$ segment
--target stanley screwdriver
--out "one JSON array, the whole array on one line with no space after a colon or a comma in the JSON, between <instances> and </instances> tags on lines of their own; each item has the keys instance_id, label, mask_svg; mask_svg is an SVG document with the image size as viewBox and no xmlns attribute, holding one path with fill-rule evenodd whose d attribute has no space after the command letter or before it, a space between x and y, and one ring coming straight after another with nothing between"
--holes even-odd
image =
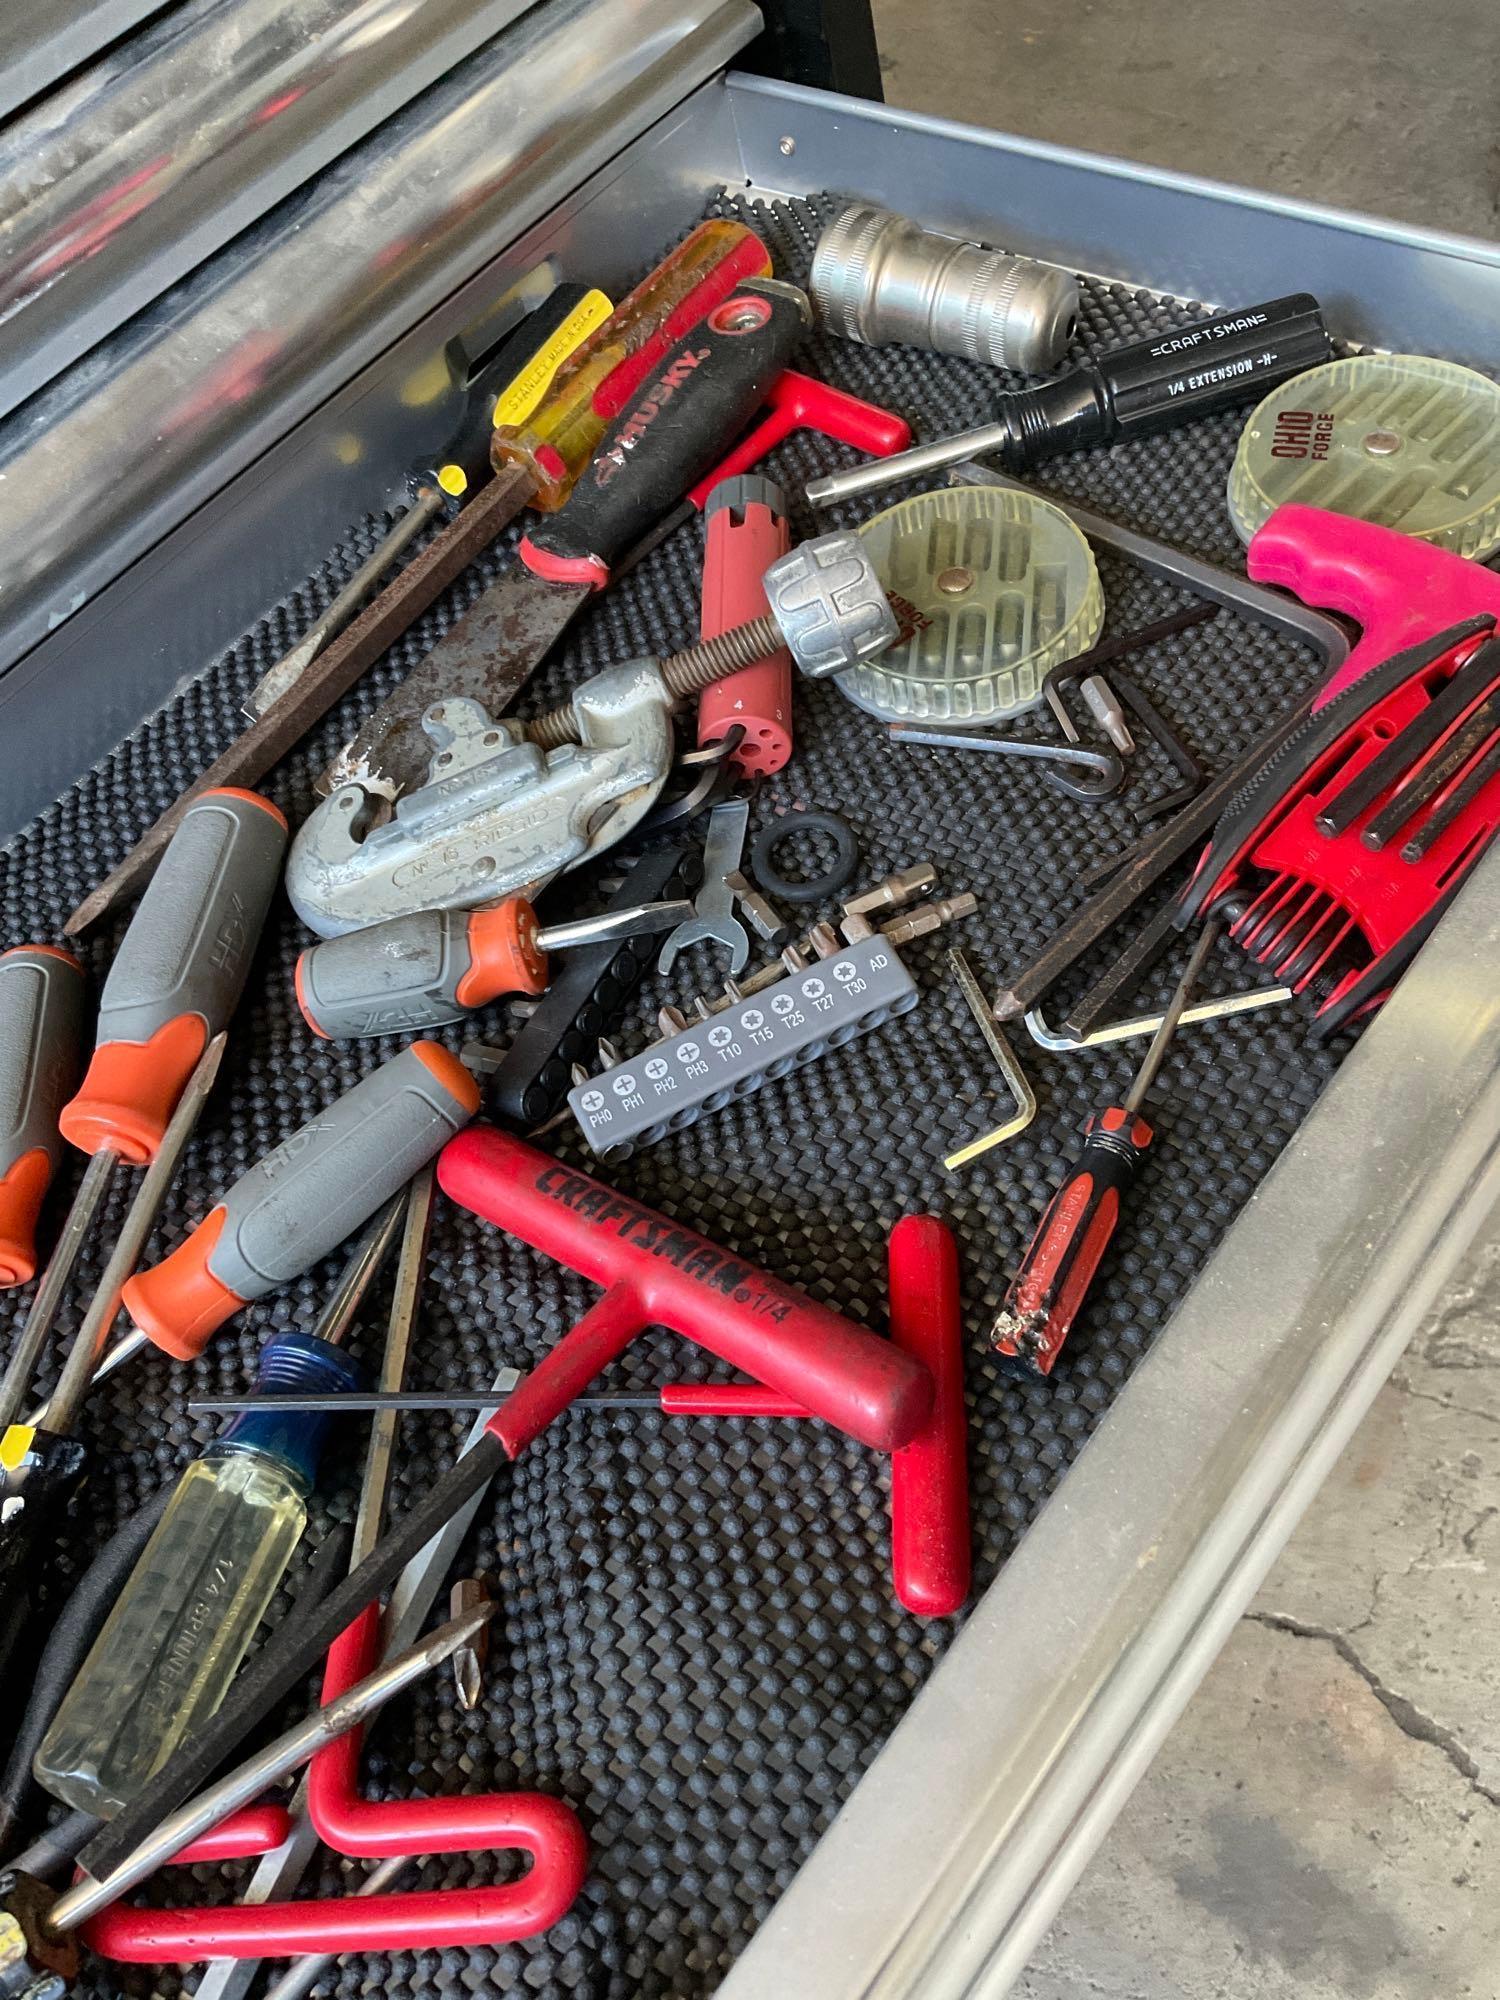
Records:
<instances>
[{"instance_id":1,"label":"stanley screwdriver","mask_svg":"<svg viewBox=\"0 0 1500 2000\"><path fill-rule=\"evenodd\" d=\"M241 1416L188 1468L54 1718L33 1766L39 1783L62 1802L100 1817L111 1817L200 1721L216 1709L247 1650L304 1530L306 1502L329 1419L270 1411ZM339 1347L400 1228L405 1198L397 1195L367 1229L312 1330L278 1335L262 1350L256 1385L271 1389L352 1390L362 1375Z\"/></svg>"},{"instance_id":2,"label":"stanley screwdriver","mask_svg":"<svg viewBox=\"0 0 1500 2000\"><path fill-rule=\"evenodd\" d=\"M300 954L295 975L296 997L307 1024L323 1039L348 1039L429 1028L460 1019L468 1012L506 994L541 995L549 983L547 953L673 929L693 914L688 900L663 901L605 913L542 929L530 901L518 895L495 907L473 911L442 910L414 913L319 943Z\"/></svg>"},{"instance_id":3,"label":"stanley screwdriver","mask_svg":"<svg viewBox=\"0 0 1500 2000\"><path fill-rule=\"evenodd\" d=\"M1251 307L1230 310L1176 331L1112 348L1054 381L1000 398L996 423L809 482L805 495L813 507L826 507L976 457L995 456L1004 470L1015 474L1058 454L1175 429L1252 398L1331 358L1332 348L1316 298L1301 292Z\"/></svg>"},{"instance_id":4,"label":"stanley screwdriver","mask_svg":"<svg viewBox=\"0 0 1500 2000\"><path fill-rule=\"evenodd\" d=\"M491 433L509 396L525 396L534 382L537 390L523 406L534 410L552 374L611 313L610 301L600 292L576 283L559 283L464 380L460 423L439 451L427 456L407 474L410 505L354 576L297 644L265 673L245 701L245 714L255 721L288 692L320 652L350 620L381 577L438 517L454 514L490 475Z\"/></svg>"},{"instance_id":5,"label":"stanley screwdriver","mask_svg":"<svg viewBox=\"0 0 1500 2000\"><path fill-rule=\"evenodd\" d=\"M993 1350L1016 1371L1049 1376L1118 1223L1122 1200L1153 1140L1153 1128L1139 1115L1221 926L1213 920L1204 927L1166 1011L1123 1100L1089 1117L1079 1159L1048 1207L991 1329Z\"/></svg>"},{"instance_id":6,"label":"stanley screwdriver","mask_svg":"<svg viewBox=\"0 0 1500 2000\"><path fill-rule=\"evenodd\" d=\"M91 1157L0 1387L0 1429L14 1423L83 1245L89 1241L118 1163L145 1167L155 1158L171 1117L208 1044L227 1024L241 993L279 874L287 836L285 819L273 804L251 791L221 790L203 794L184 817L115 957L101 995L96 1047L82 1086L58 1116L62 1136Z\"/></svg>"}]
</instances>

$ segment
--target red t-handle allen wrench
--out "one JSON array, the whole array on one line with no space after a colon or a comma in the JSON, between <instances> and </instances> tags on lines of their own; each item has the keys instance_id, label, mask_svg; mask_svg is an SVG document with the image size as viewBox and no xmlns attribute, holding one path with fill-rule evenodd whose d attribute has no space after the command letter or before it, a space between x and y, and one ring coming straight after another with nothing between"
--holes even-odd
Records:
<instances>
[{"instance_id":1,"label":"red t-handle allen wrench","mask_svg":"<svg viewBox=\"0 0 1500 2000\"><path fill-rule=\"evenodd\" d=\"M891 1450L908 1443L928 1418L933 1398L932 1377L923 1363L700 1235L493 1127L475 1124L449 1142L438 1160L438 1183L450 1198L606 1288L603 1296L513 1393L487 1426L512 1459L649 1325L661 1325L692 1339L730 1364L878 1450Z\"/></svg>"},{"instance_id":2,"label":"red t-handle allen wrench","mask_svg":"<svg viewBox=\"0 0 1500 2000\"><path fill-rule=\"evenodd\" d=\"M962 1377L962 1328L957 1247L949 1229L934 1215L912 1215L897 1222L888 1243L891 1334L896 1344L931 1368L936 1389L931 1413L912 1440L891 1455L892 1581L900 1603L918 1616L937 1617L957 1613L968 1596L971 1574L967 1468L967 1426ZM687 1383L666 1383L659 1392L659 1408L669 1416L804 1419L811 1414L801 1403L751 1382Z\"/></svg>"},{"instance_id":3,"label":"red t-handle allen wrench","mask_svg":"<svg viewBox=\"0 0 1500 2000\"><path fill-rule=\"evenodd\" d=\"M779 375L765 394L766 413L713 471L689 491L688 499L700 513L715 485L751 469L797 429L812 429L873 456L888 456L905 449L911 440L910 424L898 414L790 368Z\"/></svg>"},{"instance_id":4,"label":"red t-handle allen wrench","mask_svg":"<svg viewBox=\"0 0 1500 2000\"><path fill-rule=\"evenodd\" d=\"M529 1851L533 1864L518 1882L470 1889L400 1892L325 1900L162 1909L112 1904L82 1928L83 1939L100 1955L125 1962L150 1963L469 1946L505 1942L547 1929L568 1911L582 1887L587 1865L587 1839L567 1804L536 1793L447 1797L370 1805L358 1796L356 1785L361 1730L352 1730L317 1755L309 1765L309 1812L323 1840L343 1852L361 1855L420 1854L515 1846ZM173 1865L221 1860L271 1851L285 1840L291 1820L283 1807L265 1804L243 1810L175 1856ZM330 1650L324 1685L325 1702L343 1692L377 1665L380 1634L379 1607L374 1605Z\"/></svg>"}]
</instances>

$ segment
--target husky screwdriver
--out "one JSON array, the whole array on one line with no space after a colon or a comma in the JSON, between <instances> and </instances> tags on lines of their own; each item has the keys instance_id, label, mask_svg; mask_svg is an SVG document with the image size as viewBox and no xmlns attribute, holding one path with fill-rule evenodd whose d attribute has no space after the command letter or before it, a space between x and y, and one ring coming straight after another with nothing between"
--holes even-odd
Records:
<instances>
[{"instance_id":1,"label":"husky screwdriver","mask_svg":"<svg viewBox=\"0 0 1500 2000\"><path fill-rule=\"evenodd\" d=\"M543 929L529 900L518 895L488 909L419 911L321 942L300 954L295 975L296 998L306 1022L321 1039L352 1039L429 1028L456 1020L504 994L539 996L549 985L548 953L672 930L694 913L689 900L662 901L599 914Z\"/></svg>"},{"instance_id":2,"label":"husky screwdriver","mask_svg":"<svg viewBox=\"0 0 1500 2000\"><path fill-rule=\"evenodd\" d=\"M1181 329L1109 349L1054 381L1000 398L996 423L810 482L805 493L810 504L820 509L972 458L995 456L1004 470L1015 474L1058 454L1175 429L1245 401L1330 358L1333 350L1315 297L1300 293L1253 306L1230 310Z\"/></svg>"},{"instance_id":3,"label":"husky screwdriver","mask_svg":"<svg viewBox=\"0 0 1500 2000\"><path fill-rule=\"evenodd\" d=\"M210 1041L225 1028L239 998L279 874L287 836L286 822L276 806L252 791L221 790L204 793L185 815L115 957L101 996L96 1047L81 1087L57 1118L62 1136L91 1157L0 1386L0 1429L15 1422L83 1245L89 1241L118 1164L147 1167L155 1158L172 1115ZM86 1384L92 1357L78 1356L77 1368Z\"/></svg>"},{"instance_id":4,"label":"husky screwdriver","mask_svg":"<svg viewBox=\"0 0 1500 2000\"><path fill-rule=\"evenodd\" d=\"M1153 1130L1139 1114L1221 927L1215 920L1204 927L1161 1022L1121 1103L1095 1113L1087 1122L1081 1156L1048 1207L991 1329L991 1343L996 1353L1015 1371L1046 1376L1051 1372L1115 1230L1122 1202L1153 1140Z\"/></svg>"}]
</instances>

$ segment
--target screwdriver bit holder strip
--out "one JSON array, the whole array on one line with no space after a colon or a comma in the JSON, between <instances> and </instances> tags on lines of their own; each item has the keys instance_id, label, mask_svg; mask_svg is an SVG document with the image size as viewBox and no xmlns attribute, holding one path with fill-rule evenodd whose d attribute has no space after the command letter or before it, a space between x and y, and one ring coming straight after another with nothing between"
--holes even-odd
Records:
<instances>
[{"instance_id":1,"label":"screwdriver bit holder strip","mask_svg":"<svg viewBox=\"0 0 1500 2000\"><path fill-rule=\"evenodd\" d=\"M568 1104L593 1151L614 1160L694 1122L913 1010L919 997L916 985L889 943L877 936L855 944L803 972L792 973L754 998L658 1043L569 1091Z\"/></svg>"}]
</instances>

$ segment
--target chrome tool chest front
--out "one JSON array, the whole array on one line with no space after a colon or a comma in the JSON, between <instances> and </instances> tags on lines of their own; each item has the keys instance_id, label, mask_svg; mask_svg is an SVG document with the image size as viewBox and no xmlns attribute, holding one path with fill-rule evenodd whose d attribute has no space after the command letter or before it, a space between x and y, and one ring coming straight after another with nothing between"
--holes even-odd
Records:
<instances>
[{"instance_id":1,"label":"chrome tool chest front","mask_svg":"<svg viewBox=\"0 0 1500 2000\"><path fill-rule=\"evenodd\" d=\"M444 1677L397 1703L371 1740L365 1785L383 1796L531 1788L567 1800L584 1823L593 1859L575 1909L543 1935L493 1947L346 1958L321 1991L466 1989L562 1996L961 1996L1005 1991L1495 1195L1500 871L1485 862L1377 1020L1321 1046L1292 1007L1185 1031L1168 1060L1169 1119L1093 1305L1053 1379L1019 1386L994 1370L983 1332L1086 1115L1126 1069L1112 1049L1064 1055L1017 1043L1042 1111L1018 1141L953 1175L942 1158L1000 1117L1005 1101L943 957L956 942L992 990L1081 898L1077 875L1137 835L1131 798L1079 809L1027 768L897 748L831 685L798 688L796 756L754 799L753 823L789 807L835 807L861 836L864 883L924 859L977 913L903 952L919 1003L863 1040L598 1170L613 1185L872 1328L886 1325L884 1238L900 1215L936 1212L959 1236L966 1321L976 1597L966 1619L918 1621L891 1599L885 1465L829 1426L575 1411L562 1416L477 1524L462 1569L494 1578L500 1605L482 1702L464 1712ZM492 305L541 263L619 294L705 214L748 221L797 285L838 196L851 194L1085 273L1078 350L1188 323L1205 305L1312 290L1340 340L1417 349L1492 369L1500 260L1492 250L1016 142L732 69L761 26L749 0L546 0L429 77L418 63L366 128L173 274L0 420L0 806L6 943L57 937L67 913L239 728L245 693L348 578L395 515L455 378L439 361L493 342ZM240 1171L402 1045L316 1041L291 998L302 929L283 901L270 920L217 1091L152 1240L158 1257ZM594 1297L582 1280L448 1203L437 1213L411 1384L460 1392L540 1358ZM1037 485L1222 564L1242 564L1223 501L1240 420L1232 414L1179 434L1056 461ZM1143 657L1139 678L1214 771L1317 676L1313 651L1228 612ZM183 1412L187 1375L158 1356L89 1410L98 1463L61 1580L213 1434ZM702 524L673 533L573 626L527 695L536 710L605 665L696 638ZM810 335L798 365L907 417L921 440L987 421L998 378L973 363ZM505 564L514 535L479 560L267 779L295 827L330 756ZM326 1265L247 1312L194 1370L194 1391L242 1389L266 1333L311 1323L336 1267ZM466 1418L421 1412L405 1419L392 1508L413 1503L460 1446ZM1100 551L1108 634L1182 605L1184 592ZM629 1055L652 1039L660 1002L688 1009L708 975L688 960L640 994L614 1038ZM309 1542L348 1516L363 1436L351 1422L330 1443ZM800 432L771 458L804 534L803 485L856 454ZM635 1392L709 1366L660 1333L632 1346L613 1380ZM85 1991L192 1991L200 1971L92 1960ZM457 1852L424 1863L423 1888L483 1885L510 1861ZM173 1900L226 1901L246 1880L244 1864L179 1881ZM351 1894L360 1877L324 1854L307 1889ZM509 1039L503 1005L439 1040ZM597 1165L570 1126L541 1142L584 1174ZM84 955L101 975L118 932L105 924Z\"/></svg>"}]
</instances>

